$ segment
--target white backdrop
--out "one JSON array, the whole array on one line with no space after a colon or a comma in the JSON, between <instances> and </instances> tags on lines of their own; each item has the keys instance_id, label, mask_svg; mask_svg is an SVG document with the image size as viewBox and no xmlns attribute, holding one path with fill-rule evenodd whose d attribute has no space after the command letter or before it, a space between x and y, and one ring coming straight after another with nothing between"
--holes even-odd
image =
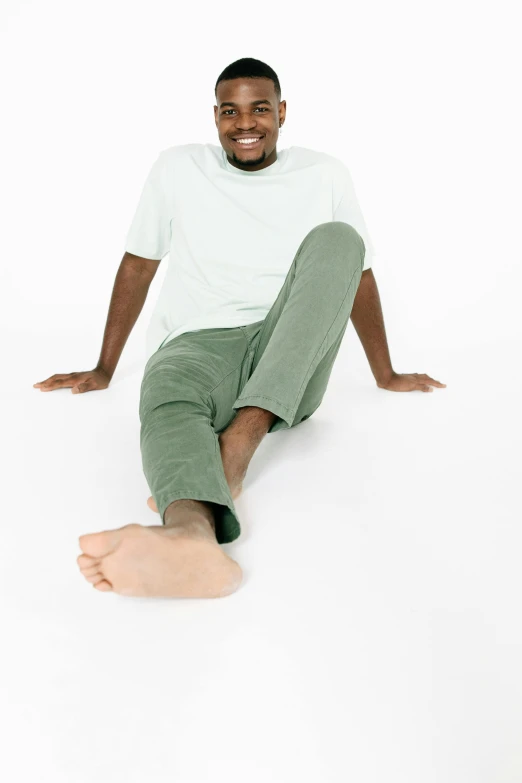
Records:
<instances>
[{"instance_id":1,"label":"white backdrop","mask_svg":"<svg viewBox=\"0 0 522 783\"><path fill-rule=\"evenodd\" d=\"M3 765L9 783L34 780L40 783L222 783L345 783L519 783L522 778L522 625L520 617L520 365L521 211L520 29L515 22L516 2L418 2L177 4L172 2L3 2L1 11L0 62L4 76L1 158L2 246L0 317L3 421L3 646L1 654ZM243 535L224 549L242 565L246 579L237 594L220 601L130 599L93 590L77 570L78 535L132 523L159 524L145 503L149 492L140 466L138 404L147 326L168 262L163 261L108 391L75 395L67 389L43 394L31 386L53 374L92 369L97 362L114 278L145 176L161 148L189 142L219 142L213 116L215 81L226 65L241 57L255 57L273 66L280 80L288 114L278 149L299 145L335 154L349 166L377 254L374 266L395 371L425 372L448 385L431 393L394 393L377 389L354 329L347 329L322 407L298 429L266 436L251 464L238 506Z\"/></svg>"}]
</instances>

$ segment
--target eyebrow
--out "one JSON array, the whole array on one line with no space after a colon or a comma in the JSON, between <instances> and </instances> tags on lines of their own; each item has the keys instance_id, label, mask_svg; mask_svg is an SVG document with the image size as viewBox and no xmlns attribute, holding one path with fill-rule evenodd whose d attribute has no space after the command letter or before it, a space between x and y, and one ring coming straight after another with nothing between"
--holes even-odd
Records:
<instances>
[{"instance_id":1,"label":"eyebrow","mask_svg":"<svg viewBox=\"0 0 522 783\"><path fill-rule=\"evenodd\" d=\"M266 103L270 105L271 105L271 103L268 99L264 99L262 100L252 101L250 105L252 105L252 106L261 104ZM237 104L233 102L224 102L220 104L220 107L227 106L237 106Z\"/></svg>"}]
</instances>

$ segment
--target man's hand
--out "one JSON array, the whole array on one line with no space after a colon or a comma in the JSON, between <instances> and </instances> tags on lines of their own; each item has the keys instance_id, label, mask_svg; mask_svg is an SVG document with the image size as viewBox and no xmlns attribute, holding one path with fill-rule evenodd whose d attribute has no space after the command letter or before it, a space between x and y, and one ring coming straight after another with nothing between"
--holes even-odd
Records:
<instances>
[{"instance_id":1,"label":"man's hand","mask_svg":"<svg viewBox=\"0 0 522 783\"><path fill-rule=\"evenodd\" d=\"M391 376L385 380L377 383L377 387L392 391L408 391L419 390L425 392L433 392L433 386L445 389L446 385L436 380L425 374L414 373L410 374L401 374L393 372Z\"/></svg>"},{"instance_id":2,"label":"man's hand","mask_svg":"<svg viewBox=\"0 0 522 783\"><path fill-rule=\"evenodd\" d=\"M45 392L62 388L72 388L72 393L82 393L95 390L101 390L106 389L109 385L112 377L105 371L100 368L96 368L90 371L76 372L65 374L56 374L44 381L34 384L32 388L40 388L40 391Z\"/></svg>"}]
</instances>

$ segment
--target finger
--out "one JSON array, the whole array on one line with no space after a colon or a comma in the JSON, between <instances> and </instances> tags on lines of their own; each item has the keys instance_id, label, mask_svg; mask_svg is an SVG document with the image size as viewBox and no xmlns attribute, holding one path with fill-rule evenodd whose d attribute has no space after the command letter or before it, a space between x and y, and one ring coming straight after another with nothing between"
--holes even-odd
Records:
<instances>
[{"instance_id":1,"label":"finger","mask_svg":"<svg viewBox=\"0 0 522 783\"><path fill-rule=\"evenodd\" d=\"M45 385L51 382L58 377L62 377L63 376L54 375L52 376L51 376L47 379L41 382L39 382L33 385L34 387L41 386Z\"/></svg>"},{"instance_id":2,"label":"finger","mask_svg":"<svg viewBox=\"0 0 522 783\"><path fill-rule=\"evenodd\" d=\"M64 378L62 379L57 379L48 383L40 388L40 392L41 391L45 392L55 390L61 388L68 388L75 385L76 381L70 378Z\"/></svg>"},{"instance_id":3,"label":"finger","mask_svg":"<svg viewBox=\"0 0 522 783\"><path fill-rule=\"evenodd\" d=\"M416 388L424 392L433 392L433 388L431 386L424 384L418 384Z\"/></svg>"},{"instance_id":4,"label":"finger","mask_svg":"<svg viewBox=\"0 0 522 783\"><path fill-rule=\"evenodd\" d=\"M50 377L44 381L34 385L36 386L43 387L47 387L53 384L57 381L70 377L70 374L57 374Z\"/></svg>"},{"instance_id":5,"label":"finger","mask_svg":"<svg viewBox=\"0 0 522 783\"><path fill-rule=\"evenodd\" d=\"M415 374L417 377L422 378L425 382L438 387L446 387L446 384L444 384L439 381L434 379L430 376L426 374Z\"/></svg>"}]
</instances>

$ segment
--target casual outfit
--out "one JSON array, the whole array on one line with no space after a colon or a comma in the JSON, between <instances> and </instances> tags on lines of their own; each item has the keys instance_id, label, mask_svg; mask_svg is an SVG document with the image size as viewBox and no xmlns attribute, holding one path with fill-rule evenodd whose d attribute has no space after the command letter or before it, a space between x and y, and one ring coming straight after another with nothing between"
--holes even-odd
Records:
<instances>
[{"instance_id":1,"label":"casual outfit","mask_svg":"<svg viewBox=\"0 0 522 783\"><path fill-rule=\"evenodd\" d=\"M242 406L256 406L272 411L277 417L268 432L293 427L313 414L321 403L346 327L363 270L371 266L374 252L347 167L335 157L297 146L280 151L276 163L257 172L246 172L231 165L223 148L204 143L175 146L161 152L147 178L124 245L127 252L157 261L170 252L169 266L147 334L147 358L140 396L141 448L144 472L163 523L166 507L176 499L186 498L216 503L216 536L219 543L229 543L240 535L240 524L224 474L218 438Z\"/></svg>"},{"instance_id":2,"label":"casual outfit","mask_svg":"<svg viewBox=\"0 0 522 783\"><path fill-rule=\"evenodd\" d=\"M147 359L163 344L181 334L205 328L242 326L264 319L278 295L298 247L308 232L317 225L329 221L346 221L358 231L366 246L365 269L372 265L373 249L348 170L341 161L327 154L299 147L281 150L274 164L255 172L246 172L232 165L222 147L209 144L189 144L172 147L162 151L150 170L125 242L125 250L138 256L158 260L170 253L168 269L147 333Z\"/></svg>"}]
</instances>

